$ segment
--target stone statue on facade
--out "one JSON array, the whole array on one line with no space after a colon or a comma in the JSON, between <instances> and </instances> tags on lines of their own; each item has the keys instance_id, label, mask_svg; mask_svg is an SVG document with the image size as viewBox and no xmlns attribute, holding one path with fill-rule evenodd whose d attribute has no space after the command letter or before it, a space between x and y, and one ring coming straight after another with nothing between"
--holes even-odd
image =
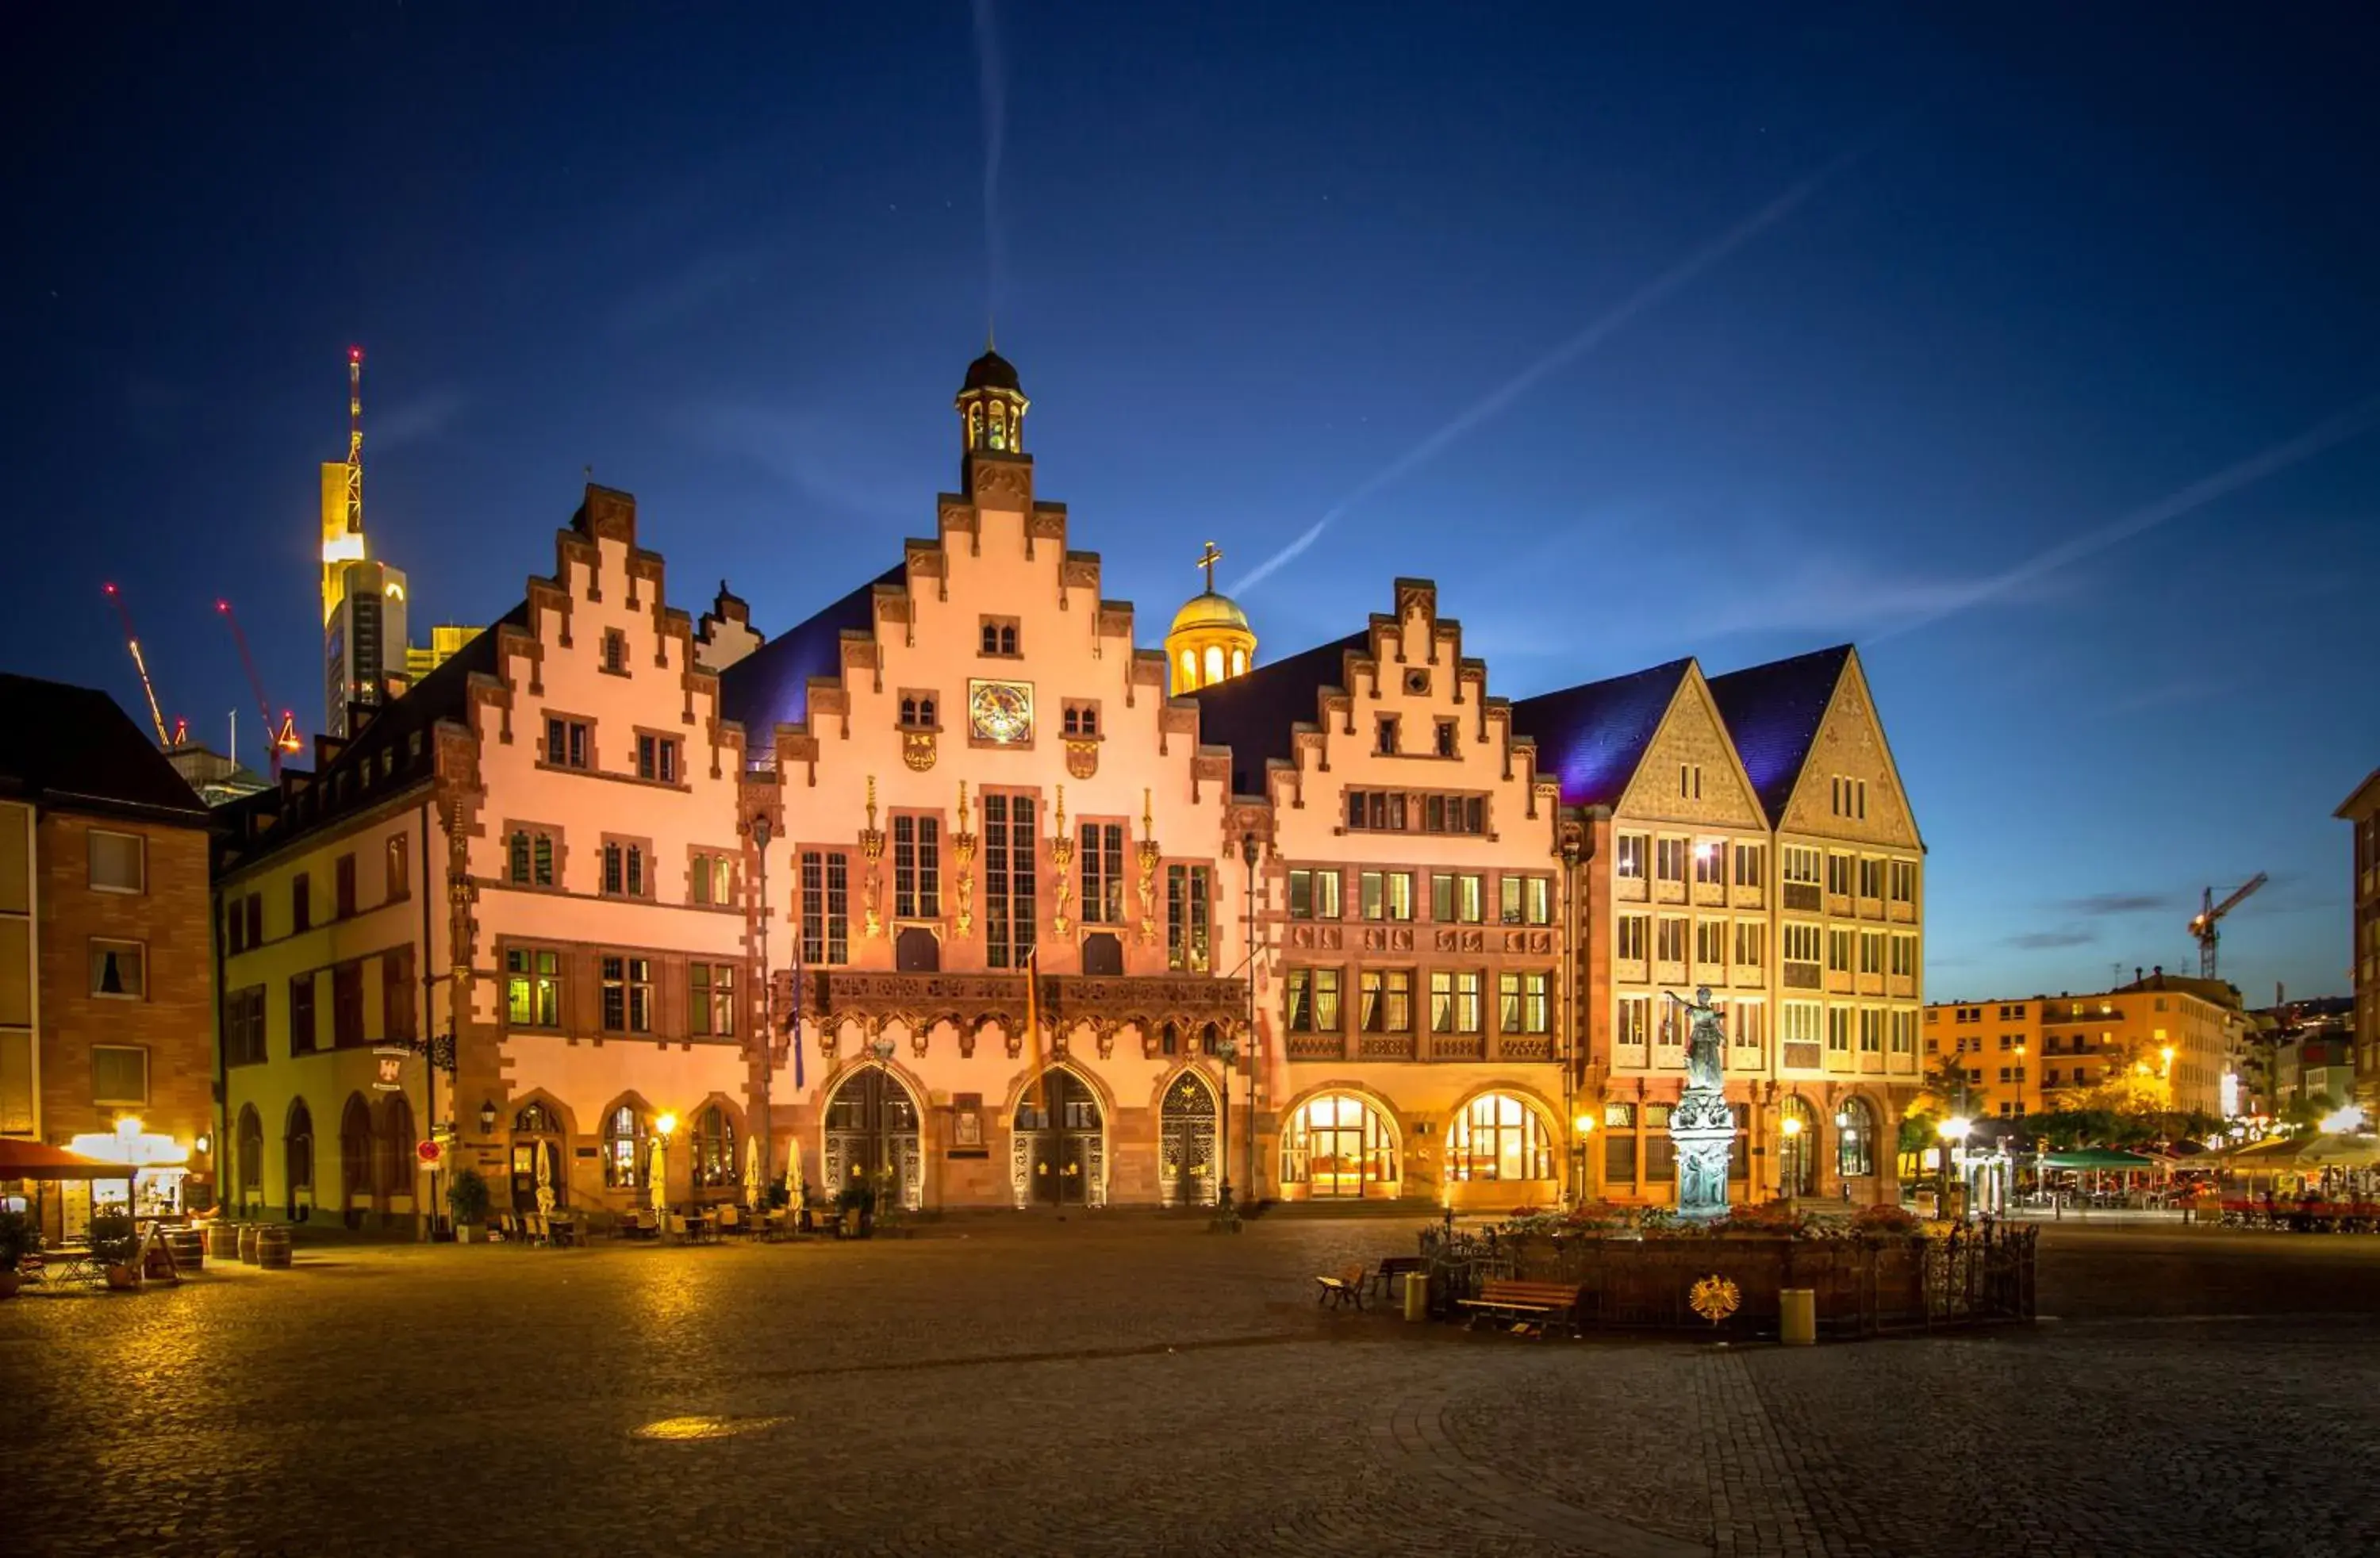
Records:
<instances>
[{"instance_id":1,"label":"stone statue on facade","mask_svg":"<svg viewBox=\"0 0 2380 1558\"><path fill-rule=\"evenodd\" d=\"M1687 1048L1688 1085L1670 1115L1670 1127L1676 1150L1680 1215L1710 1219L1726 1215L1729 1209L1729 1161L1735 1136L1734 1119L1724 1097L1724 1029L1708 987L1699 987L1692 1003L1680 1002L1689 1023Z\"/></svg>"}]
</instances>

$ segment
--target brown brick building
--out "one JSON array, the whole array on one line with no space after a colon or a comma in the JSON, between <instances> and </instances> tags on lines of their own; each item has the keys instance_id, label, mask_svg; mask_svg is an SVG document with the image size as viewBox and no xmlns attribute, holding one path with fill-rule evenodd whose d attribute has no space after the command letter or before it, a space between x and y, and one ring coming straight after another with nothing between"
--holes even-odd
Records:
<instances>
[{"instance_id":1,"label":"brown brick building","mask_svg":"<svg viewBox=\"0 0 2380 1558\"><path fill-rule=\"evenodd\" d=\"M212 1131L215 1011L210 897L208 811L163 755L103 692L0 673L0 1132L142 1166L137 1194L145 1210L179 1205L189 1175L208 1169L200 1143ZM55 1187L42 1204L52 1236L78 1229L90 1211L91 1187ZM97 1195L121 1194L120 1187L101 1183Z\"/></svg>"},{"instance_id":2,"label":"brown brick building","mask_svg":"<svg viewBox=\"0 0 2380 1558\"><path fill-rule=\"evenodd\" d=\"M2354 1000L2354 1055L2358 1092L2368 1110L2380 1111L2380 769L2374 770L2340 807L2335 816L2352 824L2350 953Z\"/></svg>"}]
</instances>

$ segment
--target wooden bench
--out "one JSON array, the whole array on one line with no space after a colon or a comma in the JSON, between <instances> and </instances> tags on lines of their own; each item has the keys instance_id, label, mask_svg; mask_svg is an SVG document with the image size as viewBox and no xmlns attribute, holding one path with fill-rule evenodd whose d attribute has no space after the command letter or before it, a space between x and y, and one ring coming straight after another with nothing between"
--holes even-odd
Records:
<instances>
[{"instance_id":1,"label":"wooden bench","mask_svg":"<svg viewBox=\"0 0 2380 1558\"><path fill-rule=\"evenodd\" d=\"M1319 1275L1315 1278L1318 1287L1318 1307L1327 1301L1332 1308L1342 1308L1351 1303L1361 1311L1363 1308L1363 1295L1366 1279L1366 1269L1358 1263L1344 1267L1335 1275Z\"/></svg>"},{"instance_id":2,"label":"wooden bench","mask_svg":"<svg viewBox=\"0 0 2380 1558\"><path fill-rule=\"evenodd\" d=\"M1393 1297L1397 1294L1396 1282L1399 1278L1426 1272L1427 1264L1425 1259L1417 1256L1383 1257L1369 1279L1375 1292L1384 1298Z\"/></svg>"},{"instance_id":3,"label":"wooden bench","mask_svg":"<svg viewBox=\"0 0 2380 1558\"><path fill-rule=\"evenodd\" d=\"M1472 1327L1488 1318L1510 1322L1514 1330L1539 1330L1551 1323L1571 1329L1582 1289L1576 1284L1492 1278L1484 1284L1480 1296L1458 1301L1472 1312Z\"/></svg>"}]
</instances>

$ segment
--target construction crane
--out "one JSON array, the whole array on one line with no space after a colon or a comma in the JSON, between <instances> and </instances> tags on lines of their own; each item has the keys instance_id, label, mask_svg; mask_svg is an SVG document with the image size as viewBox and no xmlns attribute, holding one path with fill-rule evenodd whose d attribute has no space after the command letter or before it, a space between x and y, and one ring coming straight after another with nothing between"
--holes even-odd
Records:
<instances>
[{"instance_id":1,"label":"construction crane","mask_svg":"<svg viewBox=\"0 0 2380 1558\"><path fill-rule=\"evenodd\" d=\"M278 727L274 724L265 690L237 615L227 600L218 600L217 609L229 627L258 705L269 753L271 772L278 779L284 753L300 750L300 743L295 730L294 711L285 711Z\"/></svg>"},{"instance_id":2,"label":"construction crane","mask_svg":"<svg viewBox=\"0 0 2380 1558\"><path fill-rule=\"evenodd\" d=\"M360 347L351 347L349 356L350 398L350 435L346 469L346 532L352 536L361 536L363 532L362 473L362 453L363 436L360 413L360 372L363 355Z\"/></svg>"},{"instance_id":3,"label":"construction crane","mask_svg":"<svg viewBox=\"0 0 2380 1558\"><path fill-rule=\"evenodd\" d=\"M2217 905L2211 886L2204 891L2201 912L2189 922L2190 932L2198 943L2201 955L2201 978L2214 981L2217 977L2218 922L2242 902L2268 882L2268 874L2260 871Z\"/></svg>"},{"instance_id":4,"label":"construction crane","mask_svg":"<svg viewBox=\"0 0 2380 1558\"><path fill-rule=\"evenodd\" d=\"M175 739L169 736L139 639L128 606L116 586L109 581L103 586L103 592L115 606L121 622L129 652L139 674L156 736L161 747L170 747Z\"/></svg>"}]
</instances>

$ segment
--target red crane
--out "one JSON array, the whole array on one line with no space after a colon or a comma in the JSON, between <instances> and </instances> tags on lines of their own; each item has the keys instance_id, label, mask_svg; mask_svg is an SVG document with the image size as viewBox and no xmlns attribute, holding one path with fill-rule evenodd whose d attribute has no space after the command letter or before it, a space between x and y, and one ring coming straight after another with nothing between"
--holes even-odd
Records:
<instances>
[{"instance_id":1,"label":"red crane","mask_svg":"<svg viewBox=\"0 0 2380 1558\"><path fill-rule=\"evenodd\" d=\"M285 711L276 730L263 685L237 615L228 601L218 599L217 609L229 627L257 702L269 753L271 772L278 779L284 753L301 749L295 727L294 712Z\"/></svg>"},{"instance_id":2,"label":"red crane","mask_svg":"<svg viewBox=\"0 0 2380 1558\"><path fill-rule=\"evenodd\" d=\"M103 592L115 606L122 624L128 650L140 676L155 733L161 747L173 746L174 738L169 736L149 672L128 606L115 584L109 582L103 585Z\"/></svg>"}]
</instances>

